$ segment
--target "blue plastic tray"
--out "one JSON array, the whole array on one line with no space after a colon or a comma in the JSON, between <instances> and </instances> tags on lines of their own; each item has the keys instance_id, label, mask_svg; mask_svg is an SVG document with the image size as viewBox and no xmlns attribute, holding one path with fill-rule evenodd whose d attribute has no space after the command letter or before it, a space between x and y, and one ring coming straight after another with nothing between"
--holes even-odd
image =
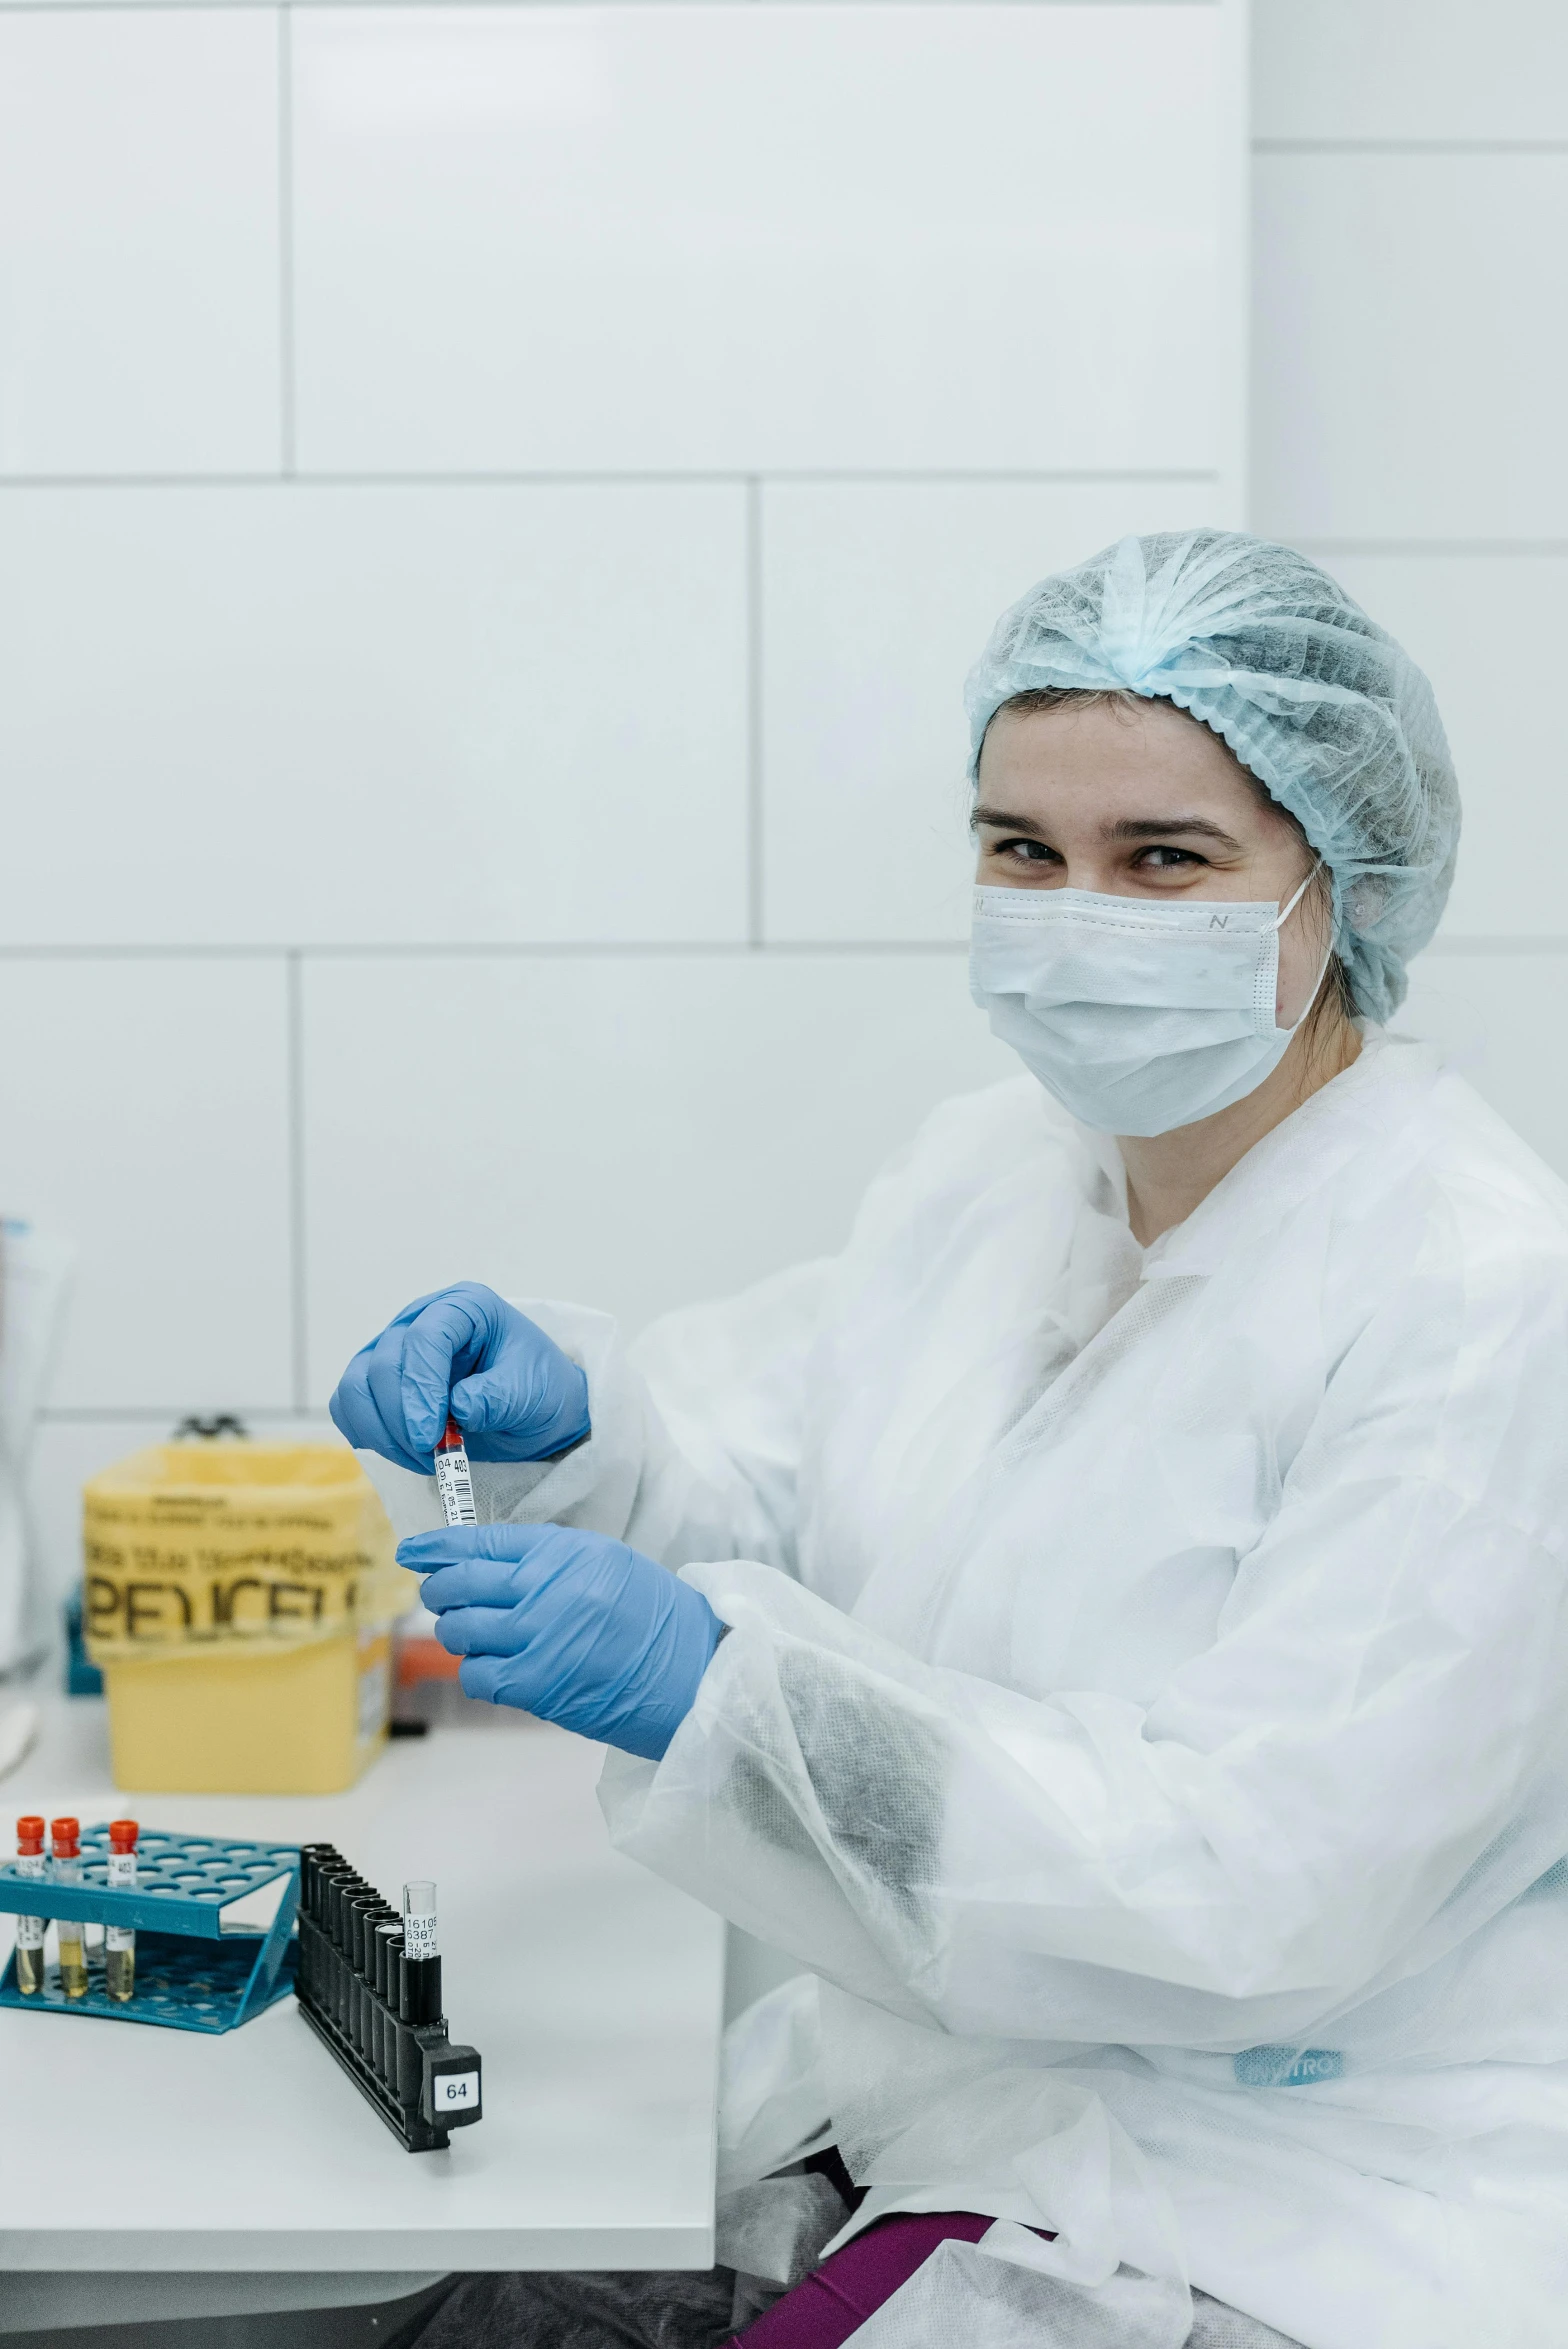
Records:
<instances>
[{"instance_id":1,"label":"blue plastic tray","mask_svg":"<svg viewBox=\"0 0 1568 2349\"><path fill-rule=\"evenodd\" d=\"M290 1942L298 1903L299 1854L296 1846L148 1830L138 1844L138 1881L134 1890L110 1889L107 1883L108 1827L84 1829L81 1838L81 1881L75 1885L20 1877L12 1862L0 1867L0 1911L130 1926L137 1930L136 1995L124 2004L106 1998L100 1964L89 1963L89 1989L82 1998L66 1999L52 1964L41 1991L24 1996L17 1987L14 1954L0 1981L0 2005L219 2033L247 2021L293 1989ZM280 1877L288 1878L270 1926L264 1929L227 1918L224 1910Z\"/></svg>"}]
</instances>

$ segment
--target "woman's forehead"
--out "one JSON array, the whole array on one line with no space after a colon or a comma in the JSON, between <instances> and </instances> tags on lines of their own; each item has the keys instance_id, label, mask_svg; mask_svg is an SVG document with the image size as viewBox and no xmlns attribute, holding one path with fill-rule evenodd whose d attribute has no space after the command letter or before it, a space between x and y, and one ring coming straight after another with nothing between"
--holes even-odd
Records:
<instances>
[{"instance_id":1,"label":"woman's forehead","mask_svg":"<svg viewBox=\"0 0 1568 2349\"><path fill-rule=\"evenodd\" d=\"M1216 734L1167 702L1102 704L1046 710L1000 711L986 736L979 768L981 800L995 806L1003 792L1018 812L1069 811L1080 801L1104 822L1132 818L1167 821L1185 812L1225 823L1230 830L1288 822Z\"/></svg>"}]
</instances>

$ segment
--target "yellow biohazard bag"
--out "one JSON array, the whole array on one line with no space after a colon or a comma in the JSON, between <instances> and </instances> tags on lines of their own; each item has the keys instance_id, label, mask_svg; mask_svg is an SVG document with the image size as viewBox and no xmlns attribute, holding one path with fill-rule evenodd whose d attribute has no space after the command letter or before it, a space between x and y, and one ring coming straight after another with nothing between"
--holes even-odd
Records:
<instances>
[{"instance_id":1,"label":"yellow biohazard bag","mask_svg":"<svg viewBox=\"0 0 1568 2349\"><path fill-rule=\"evenodd\" d=\"M89 1656L105 1672L115 1783L127 1791L290 1793L336 1791L354 1782L385 1741L390 1705L390 1626L418 1594L415 1579L394 1565L394 1537L377 1497L351 1453L339 1446L226 1443L151 1446L93 1477L84 1489L84 1629Z\"/></svg>"}]
</instances>

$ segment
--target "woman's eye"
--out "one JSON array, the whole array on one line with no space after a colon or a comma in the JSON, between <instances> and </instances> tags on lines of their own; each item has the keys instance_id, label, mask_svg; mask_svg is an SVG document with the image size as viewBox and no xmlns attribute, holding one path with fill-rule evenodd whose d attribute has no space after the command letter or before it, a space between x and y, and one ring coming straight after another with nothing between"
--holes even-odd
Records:
<instances>
[{"instance_id":1,"label":"woman's eye","mask_svg":"<svg viewBox=\"0 0 1568 2349\"><path fill-rule=\"evenodd\" d=\"M1056 852L1039 841L1022 837L993 843L991 853L996 856L1022 862L1043 862L1056 861Z\"/></svg>"},{"instance_id":2,"label":"woman's eye","mask_svg":"<svg viewBox=\"0 0 1568 2349\"><path fill-rule=\"evenodd\" d=\"M1171 869L1186 865L1200 865L1208 861L1193 852L1165 845L1156 845L1143 850L1136 862L1145 869Z\"/></svg>"}]
</instances>

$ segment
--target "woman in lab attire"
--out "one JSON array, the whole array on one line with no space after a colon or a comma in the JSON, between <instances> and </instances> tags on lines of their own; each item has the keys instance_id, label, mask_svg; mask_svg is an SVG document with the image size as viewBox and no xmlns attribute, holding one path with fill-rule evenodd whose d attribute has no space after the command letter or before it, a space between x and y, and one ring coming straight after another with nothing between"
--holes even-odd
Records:
<instances>
[{"instance_id":1,"label":"woman in lab attire","mask_svg":"<svg viewBox=\"0 0 1568 2349\"><path fill-rule=\"evenodd\" d=\"M348 1369L333 1406L405 1532L436 1525L429 1457L451 1386L488 1524L406 1542L469 1689L608 1740L602 1803L618 1845L808 1968L732 2027L722 2125L721 2258L779 2282L827 2250L830 2263L757 2322L757 2349L840 2341L900 2278L857 2342L1121 2345L1296 2340L1313 2349L1559 2349L1568 2336L1568 1193L1432 1051L1385 1032L1448 892L1459 825L1454 778L1429 687L1401 650L1310 562L1249 537L1210 532L1131 540L1033 589L1000 623L969 684L979 848L972 987L1026 1073L942 1107L869 1192L843 1254L662 1322L628 1352L599 1314L460 1288L410 1306ZM716 2342L730 2329L713 2278L596 2283L488 2278L459 2286L429 2342Z\"/></svg>"}]
</instances>

